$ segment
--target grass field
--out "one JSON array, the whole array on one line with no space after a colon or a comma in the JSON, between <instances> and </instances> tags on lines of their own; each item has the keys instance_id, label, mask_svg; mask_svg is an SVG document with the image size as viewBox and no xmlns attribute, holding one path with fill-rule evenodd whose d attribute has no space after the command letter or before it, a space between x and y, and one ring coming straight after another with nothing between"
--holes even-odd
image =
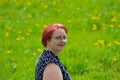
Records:
<instances>
[{"instance_id":1,"label":"grass field","mask_svg":"<svg viewBox=\"0 0 120 80\"><path fill-rule=\"evenodd\" d=\"M67 27L68 31L68 42L65 48L61 53L59 56L61 60L66 66L73 80L120 80L120 0L74 0L76 1L70 0L0 0L0 80L34 80L36 63L41 53L44 48L41 43L41 38L42 30L48 25L54 23L61 23L65 25Z\"/></svg>"}]
</instances>

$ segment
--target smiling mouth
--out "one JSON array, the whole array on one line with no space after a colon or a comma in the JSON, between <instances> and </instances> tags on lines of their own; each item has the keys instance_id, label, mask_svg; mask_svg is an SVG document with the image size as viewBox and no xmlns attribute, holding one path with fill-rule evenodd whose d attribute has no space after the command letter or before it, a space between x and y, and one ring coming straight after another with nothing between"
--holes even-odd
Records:
<instances>
[{"instance_id":1,"label":"smiling mouth","mask_svg":"<svg viewBox=\"0 0 120 80\"><path fill-rule=\"evenodd\" d=\"M64 44L60 44L62 45L58 45L61 46L66 46Z\"/></svg>"}]
</instances>

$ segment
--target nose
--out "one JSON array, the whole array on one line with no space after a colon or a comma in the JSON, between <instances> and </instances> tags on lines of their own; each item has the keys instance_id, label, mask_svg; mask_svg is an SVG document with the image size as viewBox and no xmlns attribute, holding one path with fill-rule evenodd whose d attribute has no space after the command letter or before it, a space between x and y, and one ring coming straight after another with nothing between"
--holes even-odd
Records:
<instances>
[{"instance_id":1,"label":"nose","mask_svg":"<svg viewBox=\"0 0 120 80\"><path fill-rule=\"evenodd\" d=\"M63 41L66 41L67 40L66 36L65 36L61 37L62 42Z\"/></svg>"},{"instance_id":2,"label":"nose","mask_svg":"<svg viewBox=\"0 0 120 80\"><path fill-rule=\"evenodd\" d=\"M68 42L67 41L67 39L61 38L61 40L60 41L64 43Z\"/></svg>"},{"instance_id":3,"label":"nose","mask_svg":"<svg viewBox=\"0 0 120 80\"><path fill-rule=\"evenodd\" d=\"M65 40L61 40L59 43L60 45L65 46L66 45L66 41Z\"/></svg>"}]
</instances>

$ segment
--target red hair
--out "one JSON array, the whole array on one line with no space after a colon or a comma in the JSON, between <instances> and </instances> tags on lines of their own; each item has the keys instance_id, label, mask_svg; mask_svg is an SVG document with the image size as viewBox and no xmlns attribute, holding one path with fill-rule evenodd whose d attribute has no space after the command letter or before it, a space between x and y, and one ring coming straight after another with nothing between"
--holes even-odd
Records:
<instances>
[{"instance_id":1,"label":"red hair","mask_svg":"<svg viewBox=\"0 0 120 80\"><path fill-rule=\"evenodd\" d=\"M45 48L47 45L47 41L50 40L53 33L56 29L62 28L65 32L67 35L67 30L65 26L61 24L55 23L56 24L52 24L48 26L48 27L44 29L42 36L42 43L44 46Z\"/></svg>"}]
</instances>

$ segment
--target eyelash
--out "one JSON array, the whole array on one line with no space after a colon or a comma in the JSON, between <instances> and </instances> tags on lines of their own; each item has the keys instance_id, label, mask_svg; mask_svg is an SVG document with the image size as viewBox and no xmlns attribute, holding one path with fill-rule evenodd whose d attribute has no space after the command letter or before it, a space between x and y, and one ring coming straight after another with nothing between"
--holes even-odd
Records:
<instances>
[{"instance_id":1,"label":"eyelash","mask_svg":"<svg viewBox=\"0 0 120 80\"><path fill-rule=\"evenodd\" d=\"M66 39L66 36L61 37L59 36L55 38L57 39L61 38Z\"/></svg>"}]
</instances>

